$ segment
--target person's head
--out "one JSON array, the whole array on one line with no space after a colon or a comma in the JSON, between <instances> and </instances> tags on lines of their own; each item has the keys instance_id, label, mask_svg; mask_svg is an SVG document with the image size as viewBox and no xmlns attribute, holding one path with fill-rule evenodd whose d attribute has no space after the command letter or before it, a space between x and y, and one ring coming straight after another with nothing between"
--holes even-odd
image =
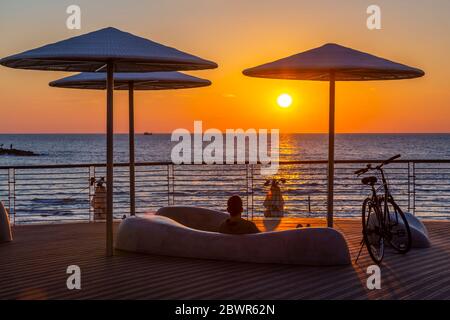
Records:
<instances>
[{"instance_id":1,"label":"person's head","mask_svg":"<svg viewBox=\"0 0 450 320\"><path fill-rule=\"evenodd\" d=\"M243 211L243 205L242 200L239 196L235 195L228 199L227 206L227 210L232 217L240 216Z\"/></svg>"},{"instance_id":2,"label":"person's head","mask_svg":"<svg viewBox=\"0 0 450 320\"><path fill-rule=\"evenodd\" d=\"M97 182L97 187L103 187L103 185L105 182L104 177L100 178Z\"/></svg>"}]
</instances>

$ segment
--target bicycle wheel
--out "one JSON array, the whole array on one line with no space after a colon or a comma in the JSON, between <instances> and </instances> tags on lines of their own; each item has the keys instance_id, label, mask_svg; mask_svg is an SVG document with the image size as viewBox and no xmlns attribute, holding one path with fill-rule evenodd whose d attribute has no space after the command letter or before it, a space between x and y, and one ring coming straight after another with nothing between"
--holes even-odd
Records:
<instances>
[{"instance_id":1,"label":"bicycle wheel","mask_svg":"<svg viewBox=\"0 0 450 320\"><path fill-rule=\"evenodd\" d=\"M404 254L410 250L411 246L411 233L409 225L403 212L400 208L394 201L391 197L387 201L388 207L387 205L388 213L386 217L385 225L387 230L386 235L386 239L391 246L398 252ZM381 203L384 207L384 196Z\"/></svg>"},{"instance_id":2,"label":"bicycle wheel","mask_svg":"<svg viewBox=\"0 0 450 320\"><path fill-rule=\"evenodd\" d=\"M382 225L378 215L375 207L371 200L372 199L367 198L363 203L362 212L362 216L363 236L365 244L372 259L376 264L380 264L383 259L384 255L384 239L382 233Z\"/></svg>"}]
</instances>

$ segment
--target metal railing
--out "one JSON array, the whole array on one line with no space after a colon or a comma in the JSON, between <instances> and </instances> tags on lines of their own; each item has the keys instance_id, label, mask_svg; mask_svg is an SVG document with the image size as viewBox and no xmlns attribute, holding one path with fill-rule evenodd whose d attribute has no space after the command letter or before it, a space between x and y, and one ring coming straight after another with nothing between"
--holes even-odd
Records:
<instances>
[{"instance_id":1,"label":"metal railing","mask_svg":"<svg viewBox=\"0 0 450 320\"><path fill-rule=\"evenodd\" d=\"M260 175L260 165L247 164L219 165L175 165L171 163L136 163L136 213L140 214L169 205L192 205L225 210L227 197L237 193L243 198L246 215L250 217L262 215L264 210L263 203L268 190L264 183L268 177ZM90 204L95 189L89 183L92 177L106 177L105 164L82 164L77 165L20 166L10 167L0 167L0 199L9 210L13 223L44 222L93 221L93 210ZM389 165L386 169L392 192L396 200L403 209L423 218L450 219L450 160L401 160ZM285 209L288 215L317 216L324 217L326 213L327 173L327 161L291 161L281 162L277 177L287 178L286 184L281 185L285 202ZM362 201L369 191L354 174L355 170L364 166L368 163L379 163L373 160L357 160L353 161L336 161L335 178L335 213L336 217L359 216ZM114 207L115 217L119 218L129 214L129 173L127 164L115 164Z\"/></svg>"}]
</instances>

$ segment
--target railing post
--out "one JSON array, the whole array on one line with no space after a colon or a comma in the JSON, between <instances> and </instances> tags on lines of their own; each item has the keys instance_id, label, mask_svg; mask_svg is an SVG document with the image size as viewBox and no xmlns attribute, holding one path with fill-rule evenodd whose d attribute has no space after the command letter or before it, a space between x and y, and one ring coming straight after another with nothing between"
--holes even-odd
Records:
<instances>
[{"instance_id":1,"label":"railing post","mask_svg":"<svg viewBox=\"0 0 450 320\"><path fill-rule=\"evenodd\" d=\"M10 221L11 219L11 215L13 215L13 223L14 225L16 221L15 202L15 170L16 169L12 168L8 170L8 210L10 217Z\"/></svg>"},{"instance_id":2,"label":"railing post","mask_svg":"<svg viewBox=\"0 0 450 320\"><path fill-rule=\"evenodd\" d=\"M309 194L308 197L308 213L311 214L311 198Z\"/></svg>"},{"instance_id":3,"label":"railing post","mask_svg":"<svg viewBox=\"0 0 450 320\"><path fill-rule=\"evenodd\" d=\"M250 214L252 221L253 219L253 195L254 191L253 180L253 165L251 164L246 164L246 177L247 197L247 209L246 214L247 218L248 218Z\"/></svg>"},{"instance_id":4,"label":"railing post","mask_svg":"<svg viewBox=\"0 0 450 320\"><path fill-rule=\"evenodd\" d=\"M416 206L415 202L416 200L416 181L415 166L415 162L412 162L412 172L413 190L413 195L412 212L414 216L417 213L415 212Z\"/></svg>"},{"instance_id":5,"label":"railing post","mask_svg":"<svg viewBox=\"0 0 450 320\"><path fill-rule=\"evenodd\" d=\"M93 189L94 189L95 192L95 187L93 188L92 187L90 184L92 178L96 179L96 170L95 166L90 166L88 170L89 170L89 182L88 180L89 186L89 193L88 197L89 197L88 201L89 205L89 219L88 217L89 222L95 221L94 220L94 214L93 210L94 210L93 206L91 204L92 199L93 201L94 192L93 194Z\"/></svg>"},{"instance_id":6,"label":"railing post","mask_svg":"<svg viewBox=\"0 0 450 320\"><path fill-rule=\"evenodd\" d=\"M174 197L174 165L172 164L168 164L167 167L167 173L168 193L168 206L174 205L175 200Z\"/></svg>"},{"instance_id":7,"label":"railing post","mask_svg":"<svg viewBox=\"0 0 450 320\"><path fill-rule=\"evenodd\" d=\"M412 163L408 162L408 169L407 173L408 177L408 183L407 181L408 187L408 212L412 211L411 210L411 177L410 170L411 164Z\"/></svg>"}]
</instances>

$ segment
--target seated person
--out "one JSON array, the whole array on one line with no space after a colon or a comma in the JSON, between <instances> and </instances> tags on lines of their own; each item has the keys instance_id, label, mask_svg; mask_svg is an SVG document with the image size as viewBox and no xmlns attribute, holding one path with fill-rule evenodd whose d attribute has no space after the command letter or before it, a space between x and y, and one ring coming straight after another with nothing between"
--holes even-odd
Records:
<instances>
[{"instance_id":1,"label":"seated person","mask_svg":"<svg viewBox=\"0 0 450 320\"><path fill-rule=\"evenodd\" d=\"M241 215L243 211L243 206L242 199L236 195L229 198L227 205L227 210L230 214L230 218L226 219L221 225L219 229L219 233L232 234L245 234L258 233L260 232L254 223L241 218Z\"/></svg>"}]
</instances>

